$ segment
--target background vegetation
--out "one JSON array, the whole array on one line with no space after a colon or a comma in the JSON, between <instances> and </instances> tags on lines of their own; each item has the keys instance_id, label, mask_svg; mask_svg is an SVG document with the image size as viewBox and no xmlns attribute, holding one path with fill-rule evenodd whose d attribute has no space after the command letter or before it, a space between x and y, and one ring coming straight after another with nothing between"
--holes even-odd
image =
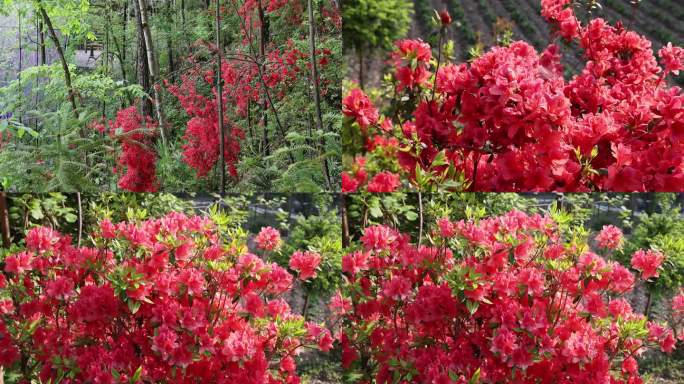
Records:
<instances>
[{"instance_id":1,"label":"background vegetation","mask_svg":"<svg viewBox=\"0 0 684 384\"><path fill-rule=\"evenodd\" d=\"M0 188L9 191L86 191L117 190L117 161L127 137L97 128L116 118L116 112L134 104L139 113L162 127L144 147L156 154L158 189L179 192L224 190L237 192L262 191L309 191L338 190L339 154L340 91L342 58L341 19L334 0L291 0L272 7L269 2L225 0L219 8L220 32L217 36L216 0L2 0L0 8ZM239 141L240 151L237 157L235 175L223 179L218 165L202 176L184 162L183 156L188 140L184 135L190 117L168 87L188 81L197 82L196 93L211 99L218 56L233 66L249 61L231 86L225 83L224 94L235 93L253 98L242 106L226 96L224 130L229 139ZM245 138L236 137L232 127L240 128ZM217 129L206 123L203 130ZM214 147L221 141L213 137ZM221 55L216 50L218 37Z\"/></svg>"}]
</instances>

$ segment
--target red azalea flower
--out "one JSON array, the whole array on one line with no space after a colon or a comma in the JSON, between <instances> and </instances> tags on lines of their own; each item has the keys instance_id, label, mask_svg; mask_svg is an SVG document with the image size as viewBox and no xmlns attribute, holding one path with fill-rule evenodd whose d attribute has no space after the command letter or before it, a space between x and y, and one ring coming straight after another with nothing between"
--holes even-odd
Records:
<instances>
[{"instance_id":1,"label":"red azalea flower","mask_svg":"<svg viewBox=\"0 0 684 384\"><path fill-rule=\"evenodd\" d=\"M299 273L299 280L307 280L316 277L316 270L321 261L321 256L314 252L297 252L293 253L290 259L289 266L291 268Z\"/></svg>"},{"instance_id":2,"label":"red azalea flower","mask_svg":"<svg viewBox=\"0 0 684 384\"><path fill-rule=\"evenodd\" d=\"M343 100L343 112L346 116L354 118L361 128L365 131L369 126L377 124L378 118L378 111L372 104L369 99L362 90L354 87Z\"/></svg>"},{"instance_id":3,"label":"red azalea flower","mask_svg":"<svg viewBox=\"0 0 684 384\"><path fill-rule=\"evenodd\" d=\"M631 263L632 267L642 273L642 279L647 280L652 277L659 277L658 269L664 260L664 255L658 251L652 250L639 250L632 256Z\"/></svg>"},{"instance_id":4,"label":"red azalea flower","mask_svg":"<svg viewBox=\"0 0 684 384\"><path fill-rule=\"evenodd\" d=\"M399 175L385 171L387 172L382 172L375 175L368 184L368 192L380 193L393 192L399 187L400 183L400 179Z\"/></svg>"},{"instance_id":5,"label":"red azalea flower","mask_svg":"<svg viewBox=\"0 0 684 384\"><path fill-rule=\"evenodd\" d=\"M263 250L272 251L278 248L280 244L280 233L275 229L269 226L262 228L258 235L256 236L255 241L258 247Z\"/></svg>"},{"instance_id":6,"label":"red azalea flower","mask_svg":"<svg viewBox=\"0 0 684 384\"><path fill-rule=\"evenodd\" d=\"M609 249L613 250L618 248L622 243L623 238L622 231L618 228L614 226L610 225L605 225L596 237L597 244L600 248Z\"/></svg>"}]
</instances>

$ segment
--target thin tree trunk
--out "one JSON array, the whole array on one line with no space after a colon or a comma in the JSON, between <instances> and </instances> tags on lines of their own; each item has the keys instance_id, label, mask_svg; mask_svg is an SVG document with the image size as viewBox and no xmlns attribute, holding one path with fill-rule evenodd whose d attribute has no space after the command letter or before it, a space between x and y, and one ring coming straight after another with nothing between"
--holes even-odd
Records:
<instances>
[{"instance_id":1,"label":"thin tree trunk","mask_svg":"<svg viewBox=\"0 0 684 384\"><path fill-rule=\"evenodd\" d=\"M108 76L109 63L110 51L109 53L110 46L110 42L109 25L111 25L110 14L110 9L108 5L106 15L107 25L105 29L105 49L104 66L104 70L105 76ZM105 117L106 115L106 101L103 101L102 116Z\"/></svg>"},{"instance_id":2,"label":"thin tree trunk","mask_svg":"<svg viewBox=\"0 0 684 384\"><path fill-rule=\"evenodd\" d=\"M19 47L18 45L19 51L19 66L18 71L19 69L18 77L20 88L21 86L21 72L23 69L23 60L22 27L22 18L21 13L18 12L18 37L19 37L18 41Z\"/></svg>"},{"instance_id":3,"label":"thin tree trunk","mask_svg":"<svg viewBox=\"0 0 684 384\"><path fill-rule=\"evenodd\" d=\"M147 13L147 0L137 0L138 2L139 12L142 30L146 49L148 65L154 98L154 104L161 135L162 143L166 145L167 138L161 100L161 95L155 83L159 78L159 69L155 54L154 46Z\"/></svg>"},{"instance_id":4,"label":"thin tree trunk","mask_svg":"<svg viewBox=\"0 0 684 384\"><path fill-rule=\"evenodd\" d=\"M73 89L70 70L64 54L62 47L54 29L51 20L39 1L39 11L48 30L50 36L53 41L61 62L63 68L68 95L68 99L72 106L72 110L76 118L78 118L78 110L75 97L75 90Z\"/></svg>"},{"instance_id":5,"label":"thin tree trunk","mask_svg":"<svg viewBox=\"0 0 684 384\"><path fill-rule=\"evenodd\" d=\"M124 65L124 62L126 62L126 58L127 36L127 27L129 19L129 4L128 0L126 0L124 4L123 22L122 29L123 30L122 41L123 51L120 53L122 54L121 58L122 62L121 65ZM124 80L128 80L125 77Z\"/></svg>"},{"instance_id":6,"label":"thin tree trunk","mask_svg":"<svg viewBox=\"0 0 684 384\"><path fill-rule=\"evenodd\" d=\"M252 120L251 111L251 100L248 100L247 111L247 123L249 132L249 136L250 148L253 149L254 142L257 141L256 137L254 136Z\"/></svg>"},{"instance_id":7,"label":"thin tree trunk","mask_svg":"<svg viewBox=\"0 0 684 384\"><path fill-rule=\"evenodd\" d=\"M138 0L132 0L136 3L133 8L136 19L137 41L137 55L135 69L136 67L136 76L138 83L146 92L150 93L151 84L150 81L150 71L148 68L148 61L146 60L147 54L142 25L139 9L137 5ZM153 109L154 109L152 101L148 98L144 98L142 105L142 113L146 116L153 116ZM125 44L122 49L126 49Z\"/></svg>"},{"instance_id":8,"label":"thin tree trunk","mask_svg":"<svg viewBox=\"0 0 684 384\"><path fill-rule=\"evenodd\" d=\"M268 130L268 101L266 95L266 91L265 89L261 91L260 101L262 112L263 134L263 149L266 157L270 155L270 148ZM258 1L258 14L260 25L259 54L262 61L265 57L265 50L268 39L268 26L265 14L263 9L261 0Z\"/></svg>"},{"instance_id":9,"label":"thin tree trunk","mask_svg":"<svg viewBox=\"0 0 684 384\"><path fill-rule=\"evenodd\" d=\"M219 156L220 160L220 192L222 196L225 195L226 179L225 144L225 134L223 117L224 117L223 109L222 88L222 63L221 56L222 52L221 37L220 0L216 0L216 22L217 70L216 82L217 94L218 120L219 136L220 142L219 148L220 152Z\"/></svg>"},{"instance_id":10,"label":"thin tree trunk","mask_svg":"<svg viewBox=\"0 0 684 384\"><path fill-rule=\"evenodd\" d=\"M181 0L181 19L183 27L183 30L185 30L186 19L185 12L185 0Z\"/></svg>"},{"instance_id":11,"label":"thin tree trunk","mask_svg":"<svg viewBox=\"0 0 684 384\"><path fill-rule=\"evenodd\" d=\"M40 66L40 52L41 30L41 23L39 18L36 18L36 43L35 62L35 66ZM33 100L34 100L34 109L38 109L39 96L38 92L35 92ZM38 131L37 119L32 119L34 126L34 130ZM39 84L39 78L36 79L36 86L40 85Z\"/></svg>"},{"instance_id":12,"label":"thin tree trunk","mask_svg":"<svg viewBox=\"0 0 684 384\"><path fill-rule=\"evenodd\" d=\"M347 208L347 194L340 194L340 205L342 224L342 245L345 249L350 246L350 239L348 219Z\"/></svg>"},{"instance_id":13,"label":"thin tree trunk","mask_svg":"<svg viewBox=\"0 0 684 384\"><path fill-rule=\"evenodd\" d=\"M321 108L320 89L316 51L315 21L313 7L313 0L308 0L309 32L309 43L311 63L311 76L314 87L313 94L316 113L316 126L318 131L322 134L324 133L323 128L322 112ZM330 179L330 174L327 156L325 156L326 142L325 137L321 135L320 144L321 148L323 172L328 190L332 190L332 183Z\"/></svg>"},{"instance_id":14,"label":"thin tree trunk","mask_svg":"<svg viewBox=\"0 0 684 384\"><path fill-rule=\"evenodd\" d=\"M77 244L79 248L81 246L83 230L83 210L82 205L81 194L79 191L76 195L77 199L78 215L78 242Z\"/></svg>"},{"instance_id":15,"label":"thin tree trunk","mask_svg":"<svg viewBox=\"0 0 684 384\"><path fill-rule=\"evenodd\" d=\"M169 73L172 80L175 78L176 69L172 42L170 38L168 38L167 41L167 49L169 64Z\"/></svg>"},{"instance_id":16,"label":"thin tree trunk","mask_svg":"<svg viewBox=\"0 0 684 384\"><path fill-rule=\"evenodd\" d=\"M46 49L45 40L44 25L41 17L39 24L39 34L40 56L40 64L42 65L46 65Z\"/></svg>"},{"instance_id":17,"label":"thin tree trunk","mask_svg":"<svg viewBox=\"0 0 684 384\"><path fill-rule=\"evenodd\" d=\"M173 51L173 44L170 33L166 39L169 64L169 73L171 78L174 79L175 77L175 63ZM172 0L168 0L166 10L166 19L170 26L173 22L172 11Z\"/></svg>"},{"instance_id":18,"label":"thin tree trunk","mask_svg":"<svg viewBox=\"0 0 684 384\"><path fill-rule=\"evenodd\" d=\"M10 235L9 212L8 210L7 195L5 192L0 192L0 235L2 242L3 248L8 248L11 246Z\"/></svg>"},{"instance_id":19,"label":"thin tree trunk","mask_svg":"<svg viewBox=\"0 0 684 384\"><path fill-rule=\"evenodd\" d=\"M19 63L17 79L18 79L19 87L21 91L19 95L20 103L23 95L23 89L21 85L21 73L23 69L23 48L22 39L23 41L22 34L22 15L18 10L17 14L18 18L18 34L19 40L18 38L19 46ZM19 121L23 123L23 116L20 114L18 117Z\"/></svg>"}]
</instances>

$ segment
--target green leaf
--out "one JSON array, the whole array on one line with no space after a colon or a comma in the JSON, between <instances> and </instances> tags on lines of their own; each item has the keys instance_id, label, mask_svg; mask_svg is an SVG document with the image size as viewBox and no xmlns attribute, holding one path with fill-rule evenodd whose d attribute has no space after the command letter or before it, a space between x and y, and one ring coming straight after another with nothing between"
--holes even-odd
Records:
<instances>
[{"instance_id":1,"label":"green leaf","mask_svg":"<svg viewBox=\"0 0 684 384\"><path fill-rule=\"evenodd\" d=\"M44 218L44 215L41 208L40 207L36 207L38 208L31 209L30 213L32 218L36 220L40 220Z\"/></svg>"},{"instance_id":2,"label":"green leaf","mask_svg":"<svg viewBox=\"0 0 684 384\"><path fill-rule=\"evenodd\" d=\"M135 314L140 308L142 303L138 301L133 300L129 300L128 303L129 310L130 310L132 314Z\"/></svg>"},{"instance_id":3,"label":"green leaf","mask_svg":"<svg viewBox=\"0 0 684 384\"><path fill-rule=\"evenodd\" d=\"M451 370L449 370L448 373L450 380L457 382L459 379L459 375Z\"/></svg>"},{"instance_id":4,"label":"green leaf","mask_svg":"<svg viewBox=\"0 0 684 384\"><path fill-rule=\"evenodd\" d=\"M431 167L436 167L446 165L448 164L447 158L445 152L446 151L440 151L434 159L431 165Z\"/></svg>"},{"instance_id":5,"label":"green leaf","mask_svg":"<svg viewBox=\"0 0 684 384\"><path fill-rule=\"evenodd\" d=\"M139 366L137 370L135 372L131 379L131 383L133 384L138 382L140 379L142 372L142 366Z\"/></svg>"},{"instance_id":6,"label":"green leaf","mask_svg":"<svg viewBox=\"0 0 684 384\"><path fill-rule=\"evenodd\" d=\"M27 334L29 335L33 335L33 334L37 328L40 323L41 319L36 319L30 324L27 330Z\"/></svg>"},{"instance_id":7,"label":"green leaf","mask_svg":"<svg viewBox=\"0 0 684 384\"><path fill-rule=\"evenodd\" d=\"M466 306L470 314L472 315L476 312L479 307L480 303L478 302L474 302L469 300L467 301L466 302Z\"/></svg>"},{"instance_id":8,"label":"green leaf","mask_svg":"<svg viewBox=\"0 0 684 384\"><path fill-rule=\"evenodd\" d=\"M77 221L78 217L78 216L72 213L68 213L64 215L64 217L65 221L69 223L73 223Z\"/></svg>"},{"instance_id":9,"label":"green leaf","mask_svg":"<svg viewBox=\"0 0 684 384\"><path fill-rule=\"evenodd\" d=\"M471 378L468 383L469 384L475 384L479 383L480 379L480 375L481 373L479 367L473 374Z\"/></svg>"},{"instance_id":10,"label":"green leaf","mask_svg":"<svg viewBox=\"0 0 684 384\"><path fill-rule=\"evenodd\" d=\"M378 206L372 206L374 207L370 207L369 214L374 218L379 218L383 216L383 214L381 208Z\"/></svg>"}]
</instances>

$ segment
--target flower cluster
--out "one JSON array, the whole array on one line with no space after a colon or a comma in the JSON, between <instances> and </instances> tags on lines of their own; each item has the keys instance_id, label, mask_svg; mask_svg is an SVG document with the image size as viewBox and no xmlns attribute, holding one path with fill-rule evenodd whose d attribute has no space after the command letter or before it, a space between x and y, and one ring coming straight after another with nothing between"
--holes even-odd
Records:
<instances>
[{"instance_id":1,"label":"flower cluster","mask_svg":"<svg viewBox=\"0 0 684 384\"><path fill-rule=\"evenodd\" d=\"M28 233L25 251L6 257L0 281L0 365L19 373L24 381L56 382L68 377L70 383L167 382L190 383L199 381L209 383L299 383L294 359L304 346L329 351L333 338L327 329L292 313L284 298L293 285L293 277L283 267L265 261L239 247L223 245L215 225L210 219L173 213L163 218L136 223L103 221L93 237L93 247L74 247L70 238L47 228L35 228ZM311 262L306 268L317 268Z\"/></svg>"},{"instance_id":2,"label":"flower cluster","mask_svg":"<svg viewBox=\"0 0 684 384\"><path fill-rule=\"evenodd\" d=\"M342 349L343 366L362 375L365 382L498 383L641 383L636 358L652 346L671 353L676 343L672 329L636 314L624 296L634 287L636 277L625 266L592 253L586 245L577 242L566 244L552 218L513 211L502 216L476 221L453 222L445 218L437 222L430 245L415 246L408 236L386 226L367 227L361 239L363 248L344 257L342 263L348 281L331 302L331 310L343 321L338 336ZM642 272L641 279L649 279L663 260L650 251L641 256L635 255L634 267ZM684 301L679 297L672 306L684 312Z\"/></svg>"},{"instance_id":3,"label":"flower cluster","mask_svg":"<svg viewBox=\"0 0 684 384\"><path fill-rule=\"evenodd\" d=\"M190 117L184 137L185 143L183 147L183 160L196 171L198 177L204 177L215 167L221 155L220 150L221 143L218 120L218 110L215 87L211 98L197 92L197 84L204 82L210 86L214 83L213 72L202 73L192 70L182 76L182 81L180 85L173 85L167 84L169 91L178 98L182 106ZM224 120L225 137L224 142L224 153L229 173L234 177L238 176L236 167L241 149L240 140L244 138L244 132L238 127L230 123L226 114ZM223 76L227 88L234 85L235 77L234 72L229 70L229 65L225 62Z\"/></svg>"},{"instance_id":4,"label":"flower cluster","mask_svg":"<svg viewBox=\"0 0 684 384\"><path fill-rule=\"evenodd\" d=\"M586 64L579 74L568 80L563 77L560 46L552 43L540 54L528 43L519 40L507 46L497 46L466 64L438 63L432 59L430 47L420 40L400 40L391 58L394 89L378 104L387 106L387 115L382 115L361 90L353 88L344 99L345 128L361 139L356 147L350 149L356 159L363 158L369 177L365 182L347 183L345 190L371 189L365 185L374 173L389 172L400 176L403 181L424 189L436 186L477 191L670 191L684 189L684 95L679 87L669 87L665 77L684 68L684 49L669 44L659 51L660 67L649 41L619 24L613 27L600 18L581 24L567 0L543 0L542 13L563 39L576 41L585 52ZM356 180L351 173L346 173L345 180Z\"/></svg>"},{"instance_id":5,"label":"flower cluster","mask_svg":"<svg viewBox=\"0 0 684 384\"><path fill-rule=\"evenodd\" d=\"M618 228L612 225L605 225L596 237L595 239L599 248L614 250L618 248L622 245L623 239L623 235L622 231Z\"/></svg>"},{"instance_id":6,"label":"flower cluster","mask_svg":"<svg viewBox=\"0 0 684 384\"><path fill-rule=\"evenodd\" d=\"M321 261L321 256L317 253L309 251L301 252L297 251L292 254L290 260L289 265L292 270L298 272L300 280L307 280L316 277L316 270Z\"/></svg>"},{"instance_id":7,"label":"flower cluster","mask_svg":"<svg viewBox=\"0 0 684 384\"><path fill-rule=\"evenodd\" d=\"M270 251L276 250L280 246L281 242L280 233L275 229L269 226L261 229L260 233L255 237L255 241L259 249Z\"/></svg>"},{"instance_id":8,"label":"flower cluster","mask_svg":"<svg viewBox=\"0 0 684 384\"><path fill-rule=\"evenodd\" d=\"M632 257L631 262L631 266L642 273L642 277L646 280L652 277L659 277L658 269L664 260L664 255L658 251L654 250L638 250Z\"/></svg>"},{"instance_id":9,"label":"flower cluster","mask_svg":"<svg viewBox=\"0 0 684 384\"><path fill-rule=\"evenodd\" d=\"M135 106L118 111L116 119L109 123L111 136L121 142L121 153L118 160L119 168L114 170L122 173L118 183L119 188L133 192L155 192L159 188L156 176L156 154L153 148L152 138L156 135L157 125L150 117L142 117ZM104 123L94 123L94 127L102 132L104 131Z\"/></svg>"}]
</instances>

